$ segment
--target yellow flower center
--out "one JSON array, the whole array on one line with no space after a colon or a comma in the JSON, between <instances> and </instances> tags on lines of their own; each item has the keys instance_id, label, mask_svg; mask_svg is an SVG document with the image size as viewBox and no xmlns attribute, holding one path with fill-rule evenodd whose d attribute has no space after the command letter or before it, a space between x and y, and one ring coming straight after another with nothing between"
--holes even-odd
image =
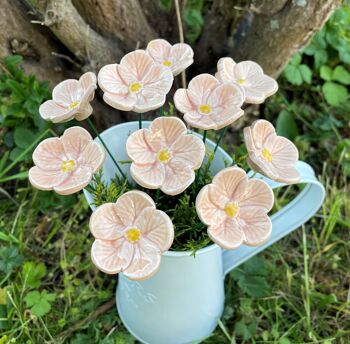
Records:
<instances>
[{"instance_id":1,"label":"yellow flower center","mask_svg":"<svg viewBox=\"0 0 350 344\"><path fill-rule=\"evenodd\" d=\"M233 202L228 202L225 207L225 211L227 215L228 216L233 219L237 214L239 210L237 203Z\"/></svg>"},{"instance_id":2,"label":"yellow flower center","mask_svg":"<svg viewBox=\"0 0 350 344\"><path fill-rule=\"evenodd\" d=\"M244 79L239 79L238 78L237 83L242 85L246 83L246 80Z\"/></svg>"},{"instance_id":3,"label":"yellow flower center","mask_svg":"<svg viewBox=\"0 0 350 344\"><path fill-rule=\"evenodd\" d=\"M141 237L141 231L139 229L135 228L131 228L127 230L126 235L127 239L131 242L137 242Z\"/></svg>"},{"instance_id":4,"label":"yellow flower center","mask_svg":"<svg viewBox=\"0 0 350 344\"><path fill-rule=\"evenodd\" d=\"M68 109L71 110L75 108L79 105L79 102L77 101L72 102L69 106Z\"/></svg>"},{"instance_id":5,"label":"yellow flower center","mask_svg":"<svg viewBox=\"0 0 350 344\"><path fill-rule=\"evenodd\" d=\"M271 152L266 148L263 148L261 152L262 157L269 162L272 162L273 157L272 156Z\"/></svg>"},{"instance_id":6,"label":"yellow flower center","mask_svg":"<svg viewBox=\"0 0 350 344\"><path fill-rule=\"evenodd\" d=\"M203 114L208 114L212 112L212 107L210 105L206 104L203 104L199 106L199 111Z\"/></svg>"},{"instance_id":7,"label":"yellow flower center","mask_svg":"<svg viewBox=\"0 0 350 344\"><path fill-rule=\"evenodd\" d=\"M170 160L171 156L171 154L168 149L162 149L158 152L157 157L158 161L162 163L166 163Z\"/></svg>"},{"instance_id":8,"label":"yellow flower center","mask_svg":"<svg viewBox=\"0 0 350 344\"><path fill-rule=\"evenodd\" d=\"M172 65L172 62L168 60L164 60L163 63L164 66L169 67Z\"/></svg>"},{"instance_id":9,"label":"yellow flower center","mask_svg":"<svg viewBox=\"0 0 350 344\"><path fill-rule=\"evenodd\" d=\"M61 171L66 172L71 172L76 168L76 164L74 160L66 160L68 161L64 161L61 165Z\"/></svg>"},{"instance_id":10,"label":"yellow flower center","mask_svg":"<svg viewBox=\"0 0 350 344\"><path fill-rule=\"evenodd\" d=\"M142 87L142 85L138 82L134 82L132 83L131 83L129 87L129 91L134 93L139 91Z\"/></svg>"}]
</instances>

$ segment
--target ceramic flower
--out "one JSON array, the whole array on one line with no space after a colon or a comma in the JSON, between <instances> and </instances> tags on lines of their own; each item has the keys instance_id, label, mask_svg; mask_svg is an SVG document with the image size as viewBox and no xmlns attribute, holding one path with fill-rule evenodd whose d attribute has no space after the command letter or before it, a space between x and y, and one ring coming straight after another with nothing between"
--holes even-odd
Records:
<instances>
[{"instance_id":1,"label":"ceramic flower","mask_svg":"<svg viewBox=\"0 0 350 344\"><path fill-rule=\"evenodd\" d=\"M31 183L35 188L46 191L53 190L59 194L66 195L74 193L82 189L89 184L94 173L98 172L104 161L105 157L105 153L101 145L93 141L91 136L86 130L81 127L72 127L64 131L63 137L57 138L48 138L41 142L36 148L33 154L33 159L35 166L29 170L29 179Z\"/></svg>"},{"instance_id":2,"label":"ceramic flower","mask_svg":"<svg viewBox=\"0 0 350 344\"><path fill-rule=\"evenodd\" d=\"M232 58L226 57L219 60L217 66L217 73L214 75L222 82L227 83L237 84L243 88L245 95L245 102L248 103L259 104L264 102L266 98L277 92L278 88L277 82L272 78L264 74L263 69L256 63L252 61L243 61L236 64Z\"/></svg>"},{"instance_id":3,"label":"ceramic flower","mask_svg":"<svg viewBox=\"0 0 350 344\"><path fill-rule=\"evenodd\" d=\"M201 221L208 226L208 234L210 238L220 246L226 249L234 249L239 247L242 243L252 246L256 246L265 242L270 237L272 226L271 221L267 214L271 209L273 205L274 199L273 191L264 181L256 179L248 179L246 173L241 168L235 167L229 167L219 172L213 179L212 183L203 187L199 193L196 200L196 207L197 213Z\"/></svg>"},{"instance_id":4,"label":"ceramic flower","mask_svg":"<svg viewBox=\"0 0 350 344\"><path fill-rule=\"evenodd\" d=\"M149 278L156 273L159 267L162 253L168 250L172 244L174 236L174 232L173 225L168 215L164 211L157 210L152 198L145 193L140 191L134 190L126 193L119 197L116 203L106 203L97 208L92 215L90 221L90 229L95 239L91 249L91 255L93 263L102 271L109 274L115 274L122 271L128 278L135 280L143 280Z\"/></svg>"},{"instance_id":5,"label":"ceramic flower","mask_svg":"<svg viewBox=\"0 0 350 344\"><path fill-rule=\"evenodd\" d=\"M296 163L298 160L298 151L294 144L286 138L276 134L275 129L271 123L265 120L256 120L250 127L244 128L244 138L247 148L249 156L247 160L248 163L252 169L276 181L288 184L298 183L300 176L296 168Z\"/></svg>"},{"instance_id":6,"label":"ceramic flower","mask_svg":"<svg viewBox=\"0 0 350 344\"><path fill-rule=\"evenodd\" d=\"M213 76L209 74L201 74L192 79L189 84L187 89L178 89L174 96L174 100L175 106L180 112L184 113L184 119L191 127L207 130L211 129L218 130L232 123L243 115L244 111L240 108L244 100L244 96L239 86L231 84L222 84Z\"/></svg>"},{"instance_id":7,"label":"ceramic flower","mask_svg":"<svg viewBox=\"0 0 350 344\"><path fill-rule=\"evenodd\" d=\"M176 195L184 191L194 181L195 177L194 170L200 167L204 158L205 152L205 147L201 139L191 134L187 134L187 130L184 124L179 118L173 117L159 117L153 121L149 129L141 129L131 134L128 139L126 145L127 154L132 161L130 172L134 180L142 186L151 189L156 189L160 188L163 192L169 195Z\"/></svg>"},{"instance_id":8,"label":"ceramic flower","mask_svg":"<svg viewBox=\"0 0 350 344\"><path fill-rule=\"evenodd\" d=\"M170 68L174 76L178 75L182 72L189 66L193 63L193 56L194 54L192 48L187 44L183 43L179 43L172 45L164 39L156 39L149 42L147 46L146 51L153 59L157 63L169 68Z\"/></svg>"},{"instance_id":9,"label":"ceramic flower","mask_svg":"<svg viewBox=\"0 0 350 344\"><path fill-rule=\"evenodd\" d=\"M159 108L165 103L166 95L172 86L173 76L170 69L158 64L144 51L140 50L136 50L127 54L121 59L120 64L110 64L105 66L99 71L98 78L99 85L104 92L103 98L106 103L117 109L125 111L133 111L141 113Z\"/></svg>"},{"instance_id":10,"label":"ceramic flower","mask_svg":"<svg viewBox=\"0 0 350 344\"><path fill-rule=\"evenodd\" d=\"M66 122L74 118L79 121L82 121L91 115L93 110L90 104L94 97L94 93L97 87L95 74L91 72L87 72L81 76L79 80L69 79L63 81L54 87L52 94L53 99L45 102L40 106L39 111L41 117L54 123Z\"/></svg>"}]
</instances>

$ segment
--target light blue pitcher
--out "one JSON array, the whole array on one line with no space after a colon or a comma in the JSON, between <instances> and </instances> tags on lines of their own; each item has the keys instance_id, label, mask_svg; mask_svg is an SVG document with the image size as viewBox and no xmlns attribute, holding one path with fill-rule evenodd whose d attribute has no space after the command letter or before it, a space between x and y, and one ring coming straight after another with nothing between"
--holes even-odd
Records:
<instances>
[{"instance_id":1,"label":"light blue pitcher","mask_svg":"<svg viewBox=\"0 0 350 344\"><path fill-rule=\"evenodd\" d=\"M264 244L258 247L243 246L235 250L224 250L215 244L197 251L194 258L191 252L183 252L169 251L164 253L162 259L159 271L150 279L143 281L131 281L120 272L116 295L118 313L124 324L131 334L143 343L156 344L174 344L199 343L213 332L223 311L224 303L224 277L231 270L299 227L314 215L321 205L325 194L324 188L317 179L312 168L305 162L299 161L297 167L301 176L300 184L304 184L304 188L298 196L281 210L271 216L273 226L271 238ZM129 134L138 129L138 122L129 122L106 129L101 135L116 160L129 160L124 147ZM212 163L211 168L213 175L223 169L226 161L229 165L233 161L226 152L219 147ZM104 179L108 181L113 178L116 172L114 165L108 155L104 167ZM274 189L285 185L256 174L254 178L259 178L264 180ZM92 209L92 196L84 189L84 194ZM215 146L215 142L207 140L206 145L212 150ZM129 166L123 165L124 172L128 173ZM143 122L143 127L148 127L151 122Z\"/></svg>"}]
</instances>

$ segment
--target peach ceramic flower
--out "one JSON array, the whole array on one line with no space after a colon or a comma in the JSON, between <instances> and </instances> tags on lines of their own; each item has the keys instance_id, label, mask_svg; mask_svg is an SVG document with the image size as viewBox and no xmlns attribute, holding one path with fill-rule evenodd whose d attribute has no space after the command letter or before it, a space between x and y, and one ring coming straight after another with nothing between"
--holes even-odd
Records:
<instances>
[{"instance_id":1,"label":"peach ceramic flower","mask_svg":"<svg viewBox=\"0 0 350 344\"><path fill-rule=\"evenodd\" d=\"M222 84L213 76L209 74L202 74L193 78L190 82L187 89L178 89L174 96L174 100L175 106L180 112L184 113L184 119L191 127L207 130L211 129L218 130L232 123L243 115L244 111L240 108L244 100L244 96L242 91L239 86L230 84Z\"/></svg>"},{"instance_id":2,"label":"peach ceramic flower","mask_svg":"<svg viewBox=\"0 0 350 344\"><path fill-rule=\"evenodd\" d=\"M91 115L93 110L90 104L94 97L94 93L97 87L95 74L91 72L87 72L81 76L79 80L71 79L65 80L54 87L52 94L53 99L45 102L40 106L39 110L41 117L54 123L58 123L68 121L74 118L79 121L82 121Z\"/></svg>"},{"instance_id":3,"label":"peach ceramic flower","mask_svg":"<svg viewBox=\"0 0 350 344\"><path fill-rule=\"evenodd\" d=\"M264 181L256 179L248 179L246 173L241 168L235 167L229 167L219 172L213 179L212 183L203 187L199 193L196 200L196 207L197 213L201 221L208 226L208 234L210 238L220 246L227 249L234 249L239 247L242 243L252 246L256 246L265 242L269 237L271 233L272 225L271 221L267 214L271 209L273 205L274 199L273 191Z\"/></svg>"},{"instance_id":4,"label":"peach ceramic flower","mask_svg":"<svg viewBox=\"0 0 350 344\"><path fill-rule=\"evenodd\" d=\"M189 66L193 63L193 56L194 54L192 48L188 44L182 43L178 43L172 46L170 43L163 39L155 39L148 43L146 51L153 59L157 63L166 67L170 68L174 76L178 75L182 72Z\"/></svg>"},{"instance_id":5,"label":"peach ceramic flower","mask_svg":"<svg viewBox=\"0 0 350 344\"><path fill-rule=\"evenodd\" d=\"M106 103L117 109L125 111L133 111L141 113L159 108L165 103L166 95L172 86L173 76L170 69L158 64L144 51L140 50L136 50L127 54L121 59L120 64L112 64L106 65L99 71L98 78L99 85L104 92L103 98Z\"/></svg>"},{"instance_id":6,"label":"peach ceramic flower","mask_svg":"<svg viewBox=\"0 0 350 344\"><path fill-rule=\"evenodd\" d=\"M47 191L52 189L59 194L66 195L74 193L82 189L88 185L94 173L98 171L104 162L105 156L105 152L100 144L93 142L91 135L86 130L81 127L72 127L64 131L63 137L57 138L49 138L41 142L36 148L33 154L33 159L35 166L29 170L29 179L32 185L38 189Z\"/></svg>"},{"instance_id":7,"label":"peach ceramic flower","mask_svg":"<svg viewBox=\"0 0 350 344\"><path fill-rule=\"evenodd\" d=\"M151 197L143 192L134 190L126 193L119 197L116 203L106 203L97 208L92 215L90 221L90 230L96 239L93 244L91 250L92 262L102 271L109 274L114 274L123 271L124 275L133 280L143 280L148 278L155 274L159 267L162 253L168 250L172 244L174 236L174 232L173 225L168 215L164 212L156 209L155 205Z\"/></svg>"},{"instance_id":8,"label":"peach ceramic flower","mask_svg":"<svg viewBox=\"0 0 350 344\"><path fill-rule=\"evenodd\" d=\"M173 117L159 117L153 121L149 129L141 129L131 134L127 141L126 146L127 153L132 161L130 172L135 181L142 186L151 189L156 189L160 188L163 192L169 195L176 195L184 191L194 181L195 177L194 170L200 167L204 158L205 152L205 147L201 139L191 134L187 134L187 130L184 124L179 118Z\"/></svg>"},{"instance_id":9,"label":"peach ceramic flower","mask_svg":"<svg viewBox=\"0 0 350 344\"><path fill-rule=\"evenodd\" d=\"M288 184L298 183L300 176L295 166L298 159L298 151L294 144L286 138L276 134L275 129L271 123L265 120L256 120L250 127L244 128L244 138L247 148L249 156L247 160L251 168L256 171L265 175L271 179Z\"/></svg>"},{"instance_id":10,"label":"peach ceramic flower","mask_svg":"<svg viewBox=\"0 0 350 344\"><path fill-rule=\"evenodd\" d=\"M219 59L217 66L217 73L214 75L222 82L227 83L237 84L243 88L245 95L245 102L250 103L259 104L264 102L266 98L277 92L278 88L277 82L272 78L264 74L263 69L256 63L252 61L244 61L237 63L234 62L232 58L227 57Z\"/></svg>"}]
</instances>

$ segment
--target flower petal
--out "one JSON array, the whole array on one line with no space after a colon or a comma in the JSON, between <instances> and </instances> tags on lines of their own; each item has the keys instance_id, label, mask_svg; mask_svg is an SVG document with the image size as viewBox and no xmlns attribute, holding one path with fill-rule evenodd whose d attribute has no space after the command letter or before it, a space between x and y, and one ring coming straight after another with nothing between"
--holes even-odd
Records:
<instances>
[{"instance_id":1,"label":"flower petal","mask_svg":"<svg viewBox=\"0 0 350 344\"><path fill-rule=\"evenodd\" d=\"M164 66L160 66L151 66L147 72L143 77L142 82L143 83L142 94L146 96L152 94L160 94L165 95L170 91L173 81L173 76L172 71L167 68L162 67Z\"/></svg>"},{"instance_id":2,"label":"flower petal","mask_svg":"<svg viewBox=\"0 0 350 344\"><path fill-rule=\"evenodd\" d=\"M240 108L244 101L244 92L239 86L231 84L222 84L214 88L208 99L208 103L214 108L224 108L222 109L231 108Z\"/></svg>"},{"instance_id":3,"label":"flower petal","mask_svg":"<svg viewBox=\"0 0 350 344\"><path fill-rule=\"evenodd\" d=\"M288 165L290 166L295 164L298 159L299 155L298 151L295 145L291 141L284 137L280 136L273 135L269 135L264 142L264 146L271 152L272 156L272 164L281 165Z\"/></svg>"},{"instance_id":4,"label":"flower petal","mask_svg":"<svg viewBox=\"0 0 350 344\"><path fill-rule=\"evenodd\" d=\"M266 75L260 75L251 81L253 85L245 87L245 102L249 103L258 104L263 103L266 98L276 93L278 89L278 85L276 81L272 78Z\"/></svg>"},{"instance_id":5,"label":"flower petal","mask_svg":"<svg viewBox=\"0 0 350 344\"><path fill-rule=\"evenodd\" d=\"M61 138L67 158L77 160L80 156L86 147L92 142L92 138L88 131L82 127L74 126L76 127L71 127L65 130L64 134Z\"/></svg>"},{"instance_id":6,"label":"flower petal","mask_svg":"<svg viewBox=\"0 0 350 344\"><path fill-rule=\"evenodd\" d=\"M188 93L186 89L179 89L175 92L174 97L174 104L176 108L176 109L185 114L192 111L196 111L196 106L191 100L188 95Z\"/></svg>"},{"instance_id":7,"label":"flower petal","mask_svg":"<svg viewBox=\"0 0 350 344\"><path fill-rule=\"evenodd\" d=\"M245 207L240 209L239 214L239 224L243 231L245 236L244 243L251 246L257 246L267 241L271 234L272 230L272 223L270 219L267 215L264 209L257 207Z\"/></svg>"},{"instance_id":8,"label":"flower petal","mask_svg":"<svg viewBox=\"0 0 350 344\"><path fill-rule=\"evenodd\" d=\"M79 82L85 91L91 90L91 88L96 89L97 87L96 82L97 84L97 79L95 74L92 72L88 72L86 73L85 73L79 78Z\"/></svg>"},{"instance_id":9,"label":"flower petal","mask_svg":"<svg viewBox=\"0 0 350 344\"><path fill-rule=\"evenodd\" d=\"M145 164L145 165L133 163L131 165L130 172L133 179L140 185L146 188L151 189L156 189L161 187L165 178L165 167L161 164L156 162L152 164Z\"/></svg>"},{"instance_id":10,"label":"flower petal","mask_svg":"<svg viewBox=\"0 0 350 344\"><path fill-rule=\"evenodd\" d=\"M124 271L124 275L130 279L135 280L144 280L149 278L155 274L159 268L160 264L161 258L159 251L154 246L150 245L144 245L138 244L140 245L135 245L135 250L133 258L131 263Z\"/></svg>"},{"instance_id":11,"label":"flower petal","mask_svg":"<svg viewBox=\"0 0 350 344\"><path fill-rule=\"evenodd\" d=\"M72 194L81 190L89 184L92 178L92 173L90 168L83 166L77 166L75 170L71 173L67 173L67 177L64 182L54 187L54 191L62 195L67 195Z\"/></svg>"},{"instance_id":12,"label":"flower petal","mask_svg":"<svg viewBox=\"0 0 350 344\"><path fill-rule=\"evenodd\" d=\"M173 73L174 77L182 72L193 63L193 57L194 53L192 49L188 44L182 43L177 43L171 47L171 51L170 54L172 61L171 69Z\"/></svg>"},{"instance_id":13,"label":"flower petal","mask_svg":"<svg viewBox=\"0 0 350 344\"><path fill-rule=\"evenodd\" d=\"M219 81L213 76L209 74L200 74L192 79L189 83L188 88L188 95L193 103L197 105L206 104L209 96L215 87L219 85Z\"/></svg>"},{"instance_id":14,"label":"flower petal","mask_svg":"<svg viewBox=\"0 0 350 344\"><path fill-rule=\"evenodd\" d=\"M131 160L139 164L154 163L156 159L156 155L155 153L148 144L145 139L145 129L141 129L134 132L128 137L126 144L126 150L128 155Z\"/></svg>"},{"instance_id":15,"label":"flower petal","mask_svg":"<svg viewBox=\"0 0 350 344\"><path fill-rule=\"evenodd\" d=\"M214 177L212 182L218 189L227 199L232 200L241 181L247 180L247 176L244 170L240 168L236 167L230 167L222 170ZM218 206L222 206L220 203Z\"/></svg>"},{"instance_id":16,"label":"flower petal","mask_svg":"<svg viewBox=\"0 0 350 344\"><path fill-rule=\"evenodd\" d=\"M116 64L110 64L102 67L98 74L98 83L102 90L109 93L115 94L120 96L128 93L128 85L122 78L119 73L119 66Z\"/></svg>"},{"instance_id":17,"label":"flower petal","mask_svg":"<svg viewBox=\"0 0 350 344\"><path fill-rule=\"evenodd\" d=\"M167 251L171 247L174 237L174 227L170 218L165 212L152 208L145 208L137 219L135 225L142 233L142 238L146 238L149 242L150 241L163 252Z\"/></svg>"},{"instance_id":18,"label":"flower petal","mask_svg":"<svg viewBox=\"0 0 350 344\"><path fill-rule=\"evenodd\" d=\"M154 120L150 126L148 131L145 131L145 138L147 142L150 146L156 152L165 147L169 147L176 141L178 137L187 133L187 129L184 123L179 118L175 117L159 117Z\"/></svg>"},{"instance_id":19,"label":"flower petal","mask_svg":"<svg viewBox=\"0 0 350 344\"><path fill-rule=\"evenodd\" d=\"M92 173L96 173L102 166L105 160L106 156L106 154L104 148L98 143L91 141L84 149L78 159L78 164L81 165L88 167L91 169Z\"/></svg>"},{"instance_id":20,"label":"flower petal","mask_svg":"<svg viewBox=\"0 0 350 344\"><path fill-rule=\"evenodd\" d=\"M230 108L226 108L221 110L214 110L212 114L208 116L215 124L212 129L219 130L231 124L237 120L244 115L244 111L238 107L234 107ZM203 119L201 119L201 126L203 123ZM204 118L207 116L203 116Z\"/></svg>"},{"instance_id":21,"label":"flower petal","mask_svg":"<svg viewBox=\"0 0 350 344\"><path fill-rule=\"evenodd\" d=\"M255 62L251 61L244 61L237 63L234 68L234 72L236 79L237 80L242 79L248 81L250 85L255 83L254 82L258 76L263 75L263 70L260 66L260 65Z\"/></svg>"},{"instance_id":22,"label":"flower petal","mask_svg":"<svg viewBox=\"0 0 350 344\"><path fill-rule=\"evenodd\" d=\"M137 190L127 192L119 197L116 203L117 207L116 206L116 211L121 220L126 227L135 225L135 221L145 208L155 208L155 204L151 197L145 193Z\"/></svg>"},{"instance_id":23,"label":"flower petal","mask_svg":"<svg viewBox=\"0 0 350 344\"><path fill-rule=\"evenodd\" d=\"M84 90L77 80L73 79L68 79L63 81L54 87L52 94L52 97L55 102L65 107L69 107L72 103L76 101L80 101L84 93Z\"/></svg>"},{"instance_id":24,"label":"flower petal","mask_svg":"<svg viewBox=\"0 0 350 344\"><path fill-rule=\"evenodd\" d=\"M113 241L107 241L96 239L93 244L91 248L91 257L93 262L98 269L108 274L115 274L120 272L124 270L130 263L133 257L134 251L134 246L125 239L121 239Z\"/></svg>"},{"instance_id":25,"label":"flower petal","mask_svg":"<svg viewBox=\"0 0 350 344\"><path fill-rule=\"evenodd\" d=\"M73 118L76 111L75 109L71 110L70 110L65 106L58 104L52 100L49 100L40 105L39 110L40 115L43 119L52 121L54 123L58 123L67 121Z\"/></svg>"},{"instance_id":26,"label":"flower petal","mask_svg":"<svg viewBox=\"0 0 350 344\"><path fill-rule=\"evenodd\" d=\"M177 159L182 161L186 164L188 164L191 168L196 169L200 168L204 158L205 154L205 146L203 142L200 138L190 134L188 134L179 136L177 140L173 144L171 147L171 152Z\"/></svg>"},{"instance_id":27,"label":"flower petal","mask_svg":"<svg viewBox=\"0 0 350 344\"><path fill-rule=\"evenodd\" d=\"M185 190L185 189L192 184L195 178L195 174L192 168L187 164L182 161L180 161L173 157L167 165L166 163L165 172L165 177L164 181L161 186L161 190L166 194L171 195L175 195L179 194Z\"/></svg>"},{"instance_id":28,"label":"flower petal","mask_svg":"<svg viewBox=\"0 0 350 344\"><path fill-rule=\"evenodd\" d=\"M55 171L56 170L44 170L36 166L34 166L29 170L29 174L28 175L30 183L36 188L40 190L48 191L51 190L57 185L63 182L67 177L64 173L59 170Z\"/></svg>"},{"instance_id":29,"label":"flower petal","mask_svg":"<svg viewBox=\"0 0 350 344\"><path fill-rule=\"evenodd\" d=\"M125 227L123 223L118 215L116 210L117 206L115 203L105 203L97 208L93 213L90 218L89 226L91 232L96 239L107 240L115 240L123 237L124 233Z\"/></svg>"},{"instance_id":30,"label":"flower petal","mask_svg":"<svg viewBox=\"0 0 350 344\"><path fill-rule=\"evenodd\" d=\"M228 219L219 225L215 226L208 226L208 234L211 239L221 247L225 249L235 249L239 247L243 242L244 238L244 234L242 230L236 220Z\"/></svg>"},{"instance_id":31,"label":"flower petal","mask_svg":"<svg viewBox=\"0 0 350 344\"><path fill-rule=\"evenodd\" d=\"M236 64L233 59L228 57L223 57L225 58L220 58L217 64L217 72L215 75L216 79L217 78L222 82L231 82L235 81L235 77L234 70Z\"/></svg>"},{"instance_id":32,"label":"flower petal","mask_svg":"<svg viewBox=\"0 0 350 344\"><path fill-rule=\"evenodd\" d=\"M129 111L133 110L135 105L137 101L137 99L136 95L131 93L119 94L114 94L106 92L105 92L103 96L103 100L109 105L112 107L122 111Z\"/></svg>"},{"instance_id":33,"label":"flower petal","mask_svg":"<svg viewBox=\"0 0 350 344\"><path fill-rule=\"evenodd\" d=\"M224 222L227 217L224 211L212 202L209 196L209 186L207 185L202 188L198 194L196 200L196 210L199 217L202 222L207 225L211 225L216 226Z\"/></svg>"},{"instance_id":34,"label":"flower petal","mask_svg":"<svg viewBox=\"0 0 350 344\"><path fill-rule=\"evenodd\" d=\"M217 130L218 125L213 118L213 116L203 115L198 114L200 113L195 113L194 117L192 114L187 113L184 115L184 119L188 125L194 128L202 129L203 130L208 130L212 129Z\"/></svg>"},{"instance_id":35,"label":"flower petal","mask_svg":"<svg viewBox=\"0 0 350 344\"><path fill-rule=\"evenodd\" d=\"M74 114L75 119L79 121L85 120L87 118L92 114L93 110L92 106L87 102L83 103L81 103L78 110L77 109L77 113Z\"/></svg>"},{"instance_id":36,"label":"flower petal","mask_svg":"<svg viewBox=\"0 0 350 344\"><path fill-rule=\"evenodd\" d=\"M165 102L166 98L165 95L161 94L157 94L153 92L149 92L145 91L141 94L137 94L137 99L134 106L132 110L138 113L142 113L154 110L159 108L163 106Z\"/></svg>"},{"instance_id":37,"label":"flower petal","mask_svg":"<svg viewBox=\"0 0 350 344\"><path fill-rule=\"evenodd\" d=\"M257 149L261 150L263 146L266 138L271 134L275 134L275 129L273 125L268 121L264 120L258 120L253 122L253 124L249 127L244 128L244 136L245 142L247 146L248 151L253 151Z\"/></svg>"},{"instance_id":38,"label":"flower petal","mask_svg":"<svg viewBox=\"0 0 350 344\"><path fill-rule=\"evenodd\" d=\"M38 145L34 151L32 156L34 164L43 169L48 171L53 170L51 171L56 171L60 170L63 161L67 160L67 156L65 154L63 145L61 139L57 138L49 138L44 140Z\"/></svg>"},{"instance_id":39,"label":"flower petal","mask_svg":"<svg viewBox=\"0 0 350 344\"><path fill-rule=\"evenodd\" d=\"M164 60L168 60L172 46L169 42L163 39L155 39L151 41L150 41L147 46L146 51L157 63L161 64Z\"/></svg>"},{"instance_id":40,"label":"flower petal","mask_svg":"<svg viewBox=\"0 0 350 344\"><path fill-rule=\"evenodd\" d=\"M144 77L148 72L151 67L155 65L154 61L152 59L145 51L141 50L136 50L127 54L121 59L120 64L121 68L120 68L119 72L122 78L128 83L135 81L142 81Z\"/></svg>"},{"instance_id":41,"label":"flower petal","mask_svg":"<svg viewBox=\"0 0 350 344\"><path fill-rule=\"evenodd\" d=\"M265 182L261 180L256 179L252 179L248 180L244 179L240 181L235 193L233 197L233 200L238 202L240 208L251 207L259 207L264 208L266 213L271 210L273 206L274 202L274 194L270 186Z\"/></svg>"}]
</instances>

